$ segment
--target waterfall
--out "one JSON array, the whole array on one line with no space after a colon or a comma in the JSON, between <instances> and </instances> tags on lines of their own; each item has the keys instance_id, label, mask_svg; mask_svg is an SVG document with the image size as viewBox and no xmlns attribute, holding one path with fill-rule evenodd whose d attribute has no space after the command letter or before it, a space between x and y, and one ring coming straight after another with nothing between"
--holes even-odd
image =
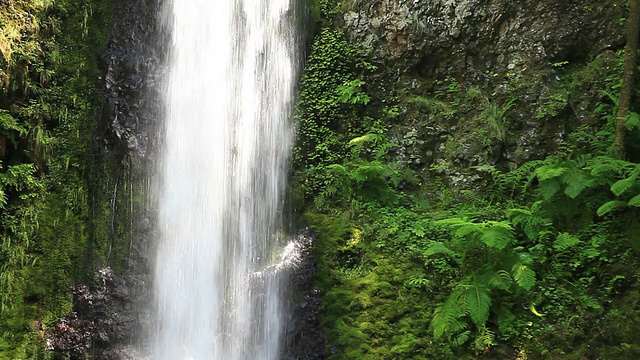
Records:
<instances>
[{"instance_id":1,"label":"waterfall","mask_svg":"<svg viewBox=\"0 0 640 360\"><path fill-rule=\"evenodd\" d=\"M285 248L279 235L284 189L292 136L290 117L292 97L298 59L293 3L289 0L172 0L167 6L166 22L172 37L165 91L165 117L162 134L163 148L155 198L158 208L158 231L160 235L155 261L154 286L156 317L151 334L152 360L280 359L284 317L282 301L284 280L275 272L263 276L280 258L279 252Z\"/></svg>"}]
</instances>

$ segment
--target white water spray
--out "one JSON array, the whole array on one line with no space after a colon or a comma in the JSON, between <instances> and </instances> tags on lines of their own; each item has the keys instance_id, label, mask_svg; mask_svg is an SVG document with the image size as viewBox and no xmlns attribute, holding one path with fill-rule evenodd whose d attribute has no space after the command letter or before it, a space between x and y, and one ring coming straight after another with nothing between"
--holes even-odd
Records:
<instances>
[{"instance_id":1,"label":"white water spray","mask_svg":"<svg viewBox=\"0 0 640 360\"><path fill-rule=\"evenodd\" d=\"M166 113L162 166L156 198L159 209L159 230L161 237L156 258L154 279L157 313L152 342L153 360L279 359L283 324L282 303L283 281L276 271L272 276L263 276L274 262L283 261L274 242L278 228L292 133L289 120L297 57L292 4L290 0L172 0L167 21L172 33L172 45L165 97Z\"/></svg>"}]
</instances>

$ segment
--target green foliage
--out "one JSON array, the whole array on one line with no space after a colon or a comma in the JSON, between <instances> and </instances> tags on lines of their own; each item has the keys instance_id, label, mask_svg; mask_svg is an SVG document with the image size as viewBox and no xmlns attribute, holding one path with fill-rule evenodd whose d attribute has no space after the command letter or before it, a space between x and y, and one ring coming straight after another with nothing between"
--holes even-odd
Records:
<instances>
[{"instance_id":1,"label":"green foliage","mask_svg":"<svg viewBox=\"0 0 640 360\"><path fill-rule=\"evenodd\" d=\"M489 146L494 141L504 142L506 140L508 128L507 120L507 116L510 111L516 104L517 98L511 98L504 106L500 106L494 102L489 102L480 116L487 127L488 133L485 137L486 140L485 145Z\"/></svg>"},{"instance_id":2,"label":"green foliage","mask_svg":"<svg viewBox=\"0 0 640 360\"><path fill-rule=\"evenodd\" d=\"M580 240L577 236L567 233L562 233L558 234L553 244L554 249L559 251L563 251L576 245L580 244Z\"/></svg>"},{"instance_id":3,"label":"green foliage","mask_svg":"<svg viewBox=\"0 0 640 360\"><path fill-rule=\"evenodd\" d=\"M365 131L358 131L371 121L353 122L359 110L355 106L369 101L367 96L359 88L365 83L352 73L352 69L356 69L362 64L359 51L352 45L347 42L343 33L337 30L325 29L315 38L301 81L301 89L296 118L299 128L297 145L294 151L294 164L300 171L304 171L304 186L306 195L316 194L325 180L321 175L327 165L338 163L340 158L349 152L346 145L356 131L360 135Z\"/></svg>"},{"instance_id":4,"label":"green foliage","mask_svg":"<svg viewBox=\"0 0 640 360\"><path fill-rule=\"evenodd\" d=\"M305 222L317 230L318 287L325 294L322 319L331 359L471 359L500 357L554 359L573 359L596 356L588 350L598 347L597 357L610 358L635 358L638 341L633 335L638 321L629 321L622 326L623 340L618 341L607 335L617 332L615 320L637 318L638 270L640 225L637 220L640 202L637 163L609 157L619 77L619 56L608 51L586 64L558 61L554 66L561 76L533 104L511 98L494 98L461 78L428 79L421 88L407 89L396 100L371 72L381 75L347 44L341 31L324 29L316 38L303 80L298 116L300 135L296 155L295 191L302 193ZM566 127L557 154L517 165L503 150L515 147L511 133L517 130L517 115L528 114ZM427 164L397 162L407 145L396 133L387 134L387 128L421 130L426 128L451 129L435 144L418 144L427 157L435 145L446 155ZM474 146L475 162L486 165L473 167L487 184L472 183L469 188L455 189L451 186L463 171L462 144ZM636 130L637 115L627 117L627 127ZM364 2L349 2L349 6L362 9ZM499 354L500 350L515 348L512 355Z\"/></svg>"},{"instance_id":5,"label":"green foliage","mask_svg":"<svg viewBox=\"0 0 640 360\"><path fill-rule=\"evenodd\" d=\"M370 97L361 91L361 86L365 84L365 82L361 80L355 79L357 80L348 81L342 85L338 86L337 90L339 95L338 101L345 103L352 104L360 104L367 105L370 101Z\"/></svg>"},{"instance_id":6,"label":"green foliage","mask_svg":"<svg viewBox=\"0 0 640 360\"><path fill-rule=\"evenodd\" d=\"M26 1L16 0L7 7L0 7L0 21L8 32L0 31L0 211L2 215L0 226L0 359L29 359L42 357L43 339L33 325L36 320L48 327L71 310L71 297L68 291L70 282L84 280L93 265L87 261L91 245L103 243L103 239L90 242L87 224L91 217L88 192L87 175L95 159L92 147L93 131L99 111L96 76L99 72L97 51L105 47L110 11L106 2L99 0Z\"/></svg>"},{"instance_id":7,"label":"green foliage","mask_svg":"<svg viewBox=\"0 0 640 360\"><path fill-rule=\"evenodd\" d=\"M445 302L438 306L434 313L432 324L435 338L447 338L454 346L461 346L469 340L472 334L463 319L467 316L479 332L476 341L488 326L492 304L500 309L508 307L508 303L499 304L492 299L502 299L501 293L518 293L517 288L527 291L531 290L536 282L535 273L532 267L532 256L515 247L517 240L512 223L507 220L498 222L494 221L476 222L461 218L449 218L436 222L453 231L454 237L447 247L438 242L432 244L424 254L428 256L442 254L455 257L460 267L460 280ZM485 344L484 340L479 344Z\"/></svg>"}]
</instances>

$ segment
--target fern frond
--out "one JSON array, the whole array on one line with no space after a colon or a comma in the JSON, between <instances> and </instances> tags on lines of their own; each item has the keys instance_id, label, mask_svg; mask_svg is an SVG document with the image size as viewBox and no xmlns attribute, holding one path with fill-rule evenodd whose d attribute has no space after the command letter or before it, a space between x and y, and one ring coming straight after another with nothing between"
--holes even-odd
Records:
<instances>
[{"instance_id":1,"label":"fern frond","mask_svg":"<svg viewBox=\"0 0 640 360\"><path fill-rule=\"evenodd\" d=\"M480 224L474 223L465 219L459 218L448 218L436 222L437 224L441 224L453 230L455 235L459 237L465 237L472 234L482 233L482 225Z\"/></svg>"},{"instance_id":2,"label":"fern frond","mask_svg":"<svg viewBox=\"0 0 640 360\"><path fill-rule=\"evenodd\" d=\"M496 248L500 250L504 249L508 244L515 241L514 230L508 222L503 221L494 223L491 227L487 229L483 229L482 234L480 240L490 247Z\"/></svg>"},{"instance_id":3,"label":"fern frond","mask_svg":"<svg viewBox=\"0 0 640 360\"><path fill-rule=\"evenodd\" d=\"M456 252L450 249L441 242L434 242L424 252L424 256L429 256L437 254L443 254L448 255L452 257L454 257L458 255Z\"/></svg>"},{"instance_id":4,"label":"fern frond","mask_svg":"<svg viewBox=\"0 0 640 360\"><path fill-rule=\"evenodd\" d=\"M460 320L456 320L456 321L450 324L450 328L447 331L450 336L459 332L467 329L469 325L465 322Z\"/></svg>"},{"instance_id":5,"label":"fern frond","mask_svg":"<svg viewBox=\"0 0 640 360\"><path fill-rule=\"evenodd\" d=\"M634 129L640 128L640 114L639 114L635 112L629 112L625 120L625 124L628 130L630 131Z\"/></svg>"},{"instance_id":6,"label":"fern frond","mask_svg":"<svg viewBox=\"0 0 640 360\"><path fill-rule=\"evenodd\" d=\"M7 130L12 130L18 132L21 137L27 134L27 130L21 125L11 116L7 110L0 109L0 129Z\"/></svg>"},{"instance_id":7,"label":"fern frond","mask_svg":"<svg viewBox=\"0 0 640 360\"><path fill-rule=\"evenodd\" d=\"M530 217L531 217L532 213L530 210L524 209L513 208L507 210L507 215L512 221L514 225L518 225L524 222Z\"/></svg>"},{"instance_id":8,"label":"fern frond","mask_svg":"<svg viewBox=\"0 0 640 360\"><path fill-rule=\"evenodd\" d=\"M582 303L584 305L593 309L601 309L602 307L600 303L593 297L588 295L582 295L578 298Z\"/></svg>"},{"instance_id":9,"label":"fern frond","mask_svg":"<svg viewBox=\"0 0 640 360\"><path fill-rule=\"evenodd\" d=\"M626 207L627 206L627 202L617 200L613 200L606 203L600 206L597 210L597 212L598 216L602 216L618 208Z\"/></svg>"},{"instance_id":10,"label":"fern frond","mask_svg":"<svg viewBox=\"0 0 640 360\"><path fill-rule=\"evenodd\" d=\"M629 206L640 207L640 194L639 194L630 199L627 205Z\"/></svg>"},{"instance_id":11,"label":"fern frond","mask_svg":"<svg viewBox=\"0 0 640 360\"><path fill-rule=\"evenodd\" d=\"M540 186L540 190L545 200L549 200L550 199L561 189L561 184L558 178L552 178L552 179L541 181L539 185Z\"/></svg>"},{"instance_id":12,"label":"fern frond","mask_svg":"<svg viewBox=\"0 0 640 360\"><path fill-rule=\"evenodd\" d=\"M565 173L568 169L565 167L559 167L551 165L546 165L538 168L535 173L540 181L543 181L559 177Z\"/></svg>"},{"instance_id":13,"label":"fern frond","mask_svg":"<svg viewBox=\"0 0 640 360\"><path fill-rule=\"evenodd\" d=\"M621 174L628 173L635 164L629 162L624 160L615 159L610 157L602 156L593 159L593 165L585 169L590 170L592 175L600 177L604 175L611 174Z\"/></svg>"},{"instance_id":14,"label":"fern frond","mask_svg":"<svg viewBox=\"0 0 640 360\"><path fill-rule=\"evenodd\" d=\"M335 174L347 174L348 172L346 168L342 165L338 164L331 164L326 167L329 171Z\"/></svg>"},{"instance_id":15,"label":"fern frond","mask_svg":"<svg viewBox=\"0 0 640 360\"><path fill-rule=\"evenodd\" d=\"M454 296L456 294L451 294L445 302L441 304L435 309L431 323L435 340L436 339L440 339L446 334L450 334L455 330L459 330L463 328L462 322L457 320L464 315L462 308L458 305L457 300Z\"/></svg>"},{"instance_id":16,"label":"fern frond","mask_svg":"<svg viewBox=\"0 0 640 360\"><path fill-rule=\"evenodd\" d=\"M526 290L530 290L535 284L536 280L535 273L530 267L526 265L521 262L517 262L512 269L512 275L515 281L518 285Z\"/></svg>"},{"instance_id":17,"label":"fern frond","mask_svg":"<svg viewBox=\"0 0 640 360\"><path fill-rule=\"evenodd\" d=\"M489 274L486 282L489 288L503 290L509 290L513 282L511 275L507 271L503 270L499 270Z\"/></svg>"},{"instance_id":18,"label":"fern frond","mask_svg":"<svg viewBox=\"0 0 640 360\"><path fill-rule=\"evenodd\" d=\"M575 159L575 166L581 169L585 168L586 167L590 164L594 157L590 154L579 154Z\"/></svg>"},{"instance_id":19,"label":"fern frond","mask_svg":"<svg viewBox=\"0 0 640 360\"><path fill-rule=\"evenodd\" d=\"M485 327L479 328L480 334L476 338L474 343L476 350L482 350L495 345L495 334L491 331Z\"/></svg>"},{"instance_id":20,"label":"fern frond","mask_svg":"<svg viewBox=\"0 0 640 360\"><path fill-rule=\"evenodd\" d=\"M565 250L570 247L574 246L580 243L581 241L577 236L563 232L559 234L553 244L553 246L556 250L561 251Z\"/></svg>"},{"instance_id":21,"label":"fern frond","mask_svg":"<svg viewBox=\"0 0 640 360\"><path fill-rule=\"evenodd\" d=\"M526 235L530 240L537 240L543 232L547 230L552 224L551 220L538 214L542 210L538 209L541 202L537 202L532 205L531 210L523 209L508 209L507 214L511 221L515 226L521 225Z\"/></svg>"},{"instance_id":22,"label":"fern frond","mask_svg":"<svg viewBox=\"0 0 640 360\"><path fill-rule=\"evenodd\" d=\"M477 282L473 282L470 287L466 289L465 294L463 299L464 309L469 315L475 325L479 327L485 325L489 318L490 309L492 300L487 288Z\"/></svg>"},{"instance_id":23,"label":"fern frond","mask_svg":"<svg viewBox=\"0 0 640 360\"><path fill-rule=\"evenodd\" d=\"M607 163L605 164L600 164L590 167L591 171L591 174L595 176L600 176L606 174L614 173L618 173L620 169L612 164Z\"/></svg>"},{"instance_id":24,"label":"fern frond","mask_svg":"<svg viewBox=\"0 0 640 360\"><path fill-rule=\"evenodd\" d=\"M617 196L619 196L628 190L636 184L637 184L637 181L636 176L633 175L629 177L618 181L614 183L611 187L611 191Z\"/></svg>"},{"instance_id":25,"label":"fern frond","mask_svg":"<svg viewBox=\"0 0 640 360\"><path fill-rule=\"evenodd\" d=\"M590 180L581 173L581 170L574 168L569 171L565 172L562 176L562 181L566 186L564 192L570 198L574 199L586 188L591 184Z\"/></svg>"},{"instance_id":26,"label":"fern frond","mask_svg":"<svg viewBox=\"0 0 640 360\"><path fill-rule=\"evenodd\" d=\"M369 133L359 137L357 137L349 141L348 145L354 145L366 142L373 141L379 141L384 139L383 135Z\"/></svg>"},{"instance_id":27,"label":"fern frond","mask_svg":"<svg viewBox=\"0 0 640 360\"><path fill-rule=\"evenodd\" d=\"M463 345L469 340L470 334L471 332L468 330L461 333L454 338L453 338L451 344L455 347L459 347Z\"/></svg>"},{"instance_id":28,"label":"fern frond","mask_svg":"<svg viewBox=\"0 0 640 360\"><path fill-rule=\"evenodd\" d=\"M384 178L387 172L388 167L379 163L374 162L366 164L360 165L351 175L354 180L360 183L379 178Z\"/></svg>"},{"instance_id":29,"label":"fern frond","mask_svg":"<svg viewBox=\"0 0 640 360\"><path fill-rule=\"evenodd\" d=\"M522 186L522 193L526 193L536 177L536 169L545 162L541 160L535 160L529 162L525 164L519 168L507 174L508 175L506 181L508 182L512 176L519 179L527 179ZM519 174L526 174L526 177L521 177L523 176ZM515 184L514 189L515 191Z\"/></svg>"}]
</instances>

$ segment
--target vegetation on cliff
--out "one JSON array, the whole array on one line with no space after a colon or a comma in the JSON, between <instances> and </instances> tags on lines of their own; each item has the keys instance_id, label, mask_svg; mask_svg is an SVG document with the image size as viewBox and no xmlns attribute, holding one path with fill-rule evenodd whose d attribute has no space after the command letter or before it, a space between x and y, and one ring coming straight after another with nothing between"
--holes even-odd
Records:
<instances>
[{"instance_id":1,"label":"vegetation on cliff","mask_svg":"<svg viewBox=\"0 0 640 360\"><path fill-rule=\"evenodd\" d=\"M2 0L0 6L0 132L0 359L30 359L44 356L44 333L71 310L70 283L88 278L97 264L102 264L108 246L104 203L94 196L106 180L99 180L103 170L97 162L93 136L100 113L100 101L98 96L99 54L106 44L109 16L105 2L85 0Z\"/></svg>"},{"instance_id":2,"label":"vegetation on cliff","mask_svg":"<svg viewBox=\"0 0 640 360\"><path fill-rule=\"evenodd\" d=\"M360 44L350 42L343 20L357 15L340 15L365 4L354 2L320 1L321 14L302 80L298 112L299 139L295 152L294 203L303 220L317 231L318 287L324 294L323 323L329 342L327 350L330 359L458 359L462 358L549 359L634 359L640 356L639 330L638 239L640 232L640 153L633 139L639 136L636 91L624 124L627 131L626 158L618 159L614 141L623 65L623 48L606 50L582 59L557 58L547 64L545 82L531 70L501 74L498 68L484 83L465 77L464 69L451 68L451 74L419 75L416 81L389 81L398 65L374 61ZM555 140L522 150L523 140L542 131ZM417 132L440 127L446 128L434 144L421 140ZM422 80L427 85L406 87ZM536 133L526 127L535 122ZM586 6L578 11L597 11Z\"/></svg>"},{"instance_id":3,"label":"vegetation on cliff","mask_svg":"<svg viewBox=\"0 0 640 360\"><path fill-rule=\"evenodd\" d=\"M332 359L460 359L464 358L551 359L639 359L639 317L640 159L637 87L632 87L626 115L619 117L624 53L620 40L591 53L586 49L602 35L590 27L573 47L551 46L543 67L532 69L511 52L468 76L461 67L478 66L470 55L468 64L448 60L447 46L423 55L410 43L428 32L426 8L403 20L411 31L390 36L391 54L352 40L356 16L375 8L384 14L390 1L313 1L315 31L301 84L297 119L299 139L294 154L292 202L302 221L317 230L318 287L324 295L323 325L329 340L327 355ZM109 18L106 2L99 0L0 0L0 299L0 360L71 356L44 352L44 333L71 310L70 283L84 280L95 266L109 263L111 241L115 236L111 190L118 185L93 136L103 131L98 97L99 51L106 43ZM615 1L589 1L558 10L567 22L617 6ZM614 145L617 120L623 120L626 139L624 159ZM449 30L455 39L464 25L452 20ZM519 2L537 11L552 2ZM406 59L393 52L410 49ZM518 2L505 2L497 13ZM477 48L478 54L489 56L489 50ZM535 22L530 31L545 31ZM526 19L525 11L512 16Z\"/></svg>"}]
</instances>

